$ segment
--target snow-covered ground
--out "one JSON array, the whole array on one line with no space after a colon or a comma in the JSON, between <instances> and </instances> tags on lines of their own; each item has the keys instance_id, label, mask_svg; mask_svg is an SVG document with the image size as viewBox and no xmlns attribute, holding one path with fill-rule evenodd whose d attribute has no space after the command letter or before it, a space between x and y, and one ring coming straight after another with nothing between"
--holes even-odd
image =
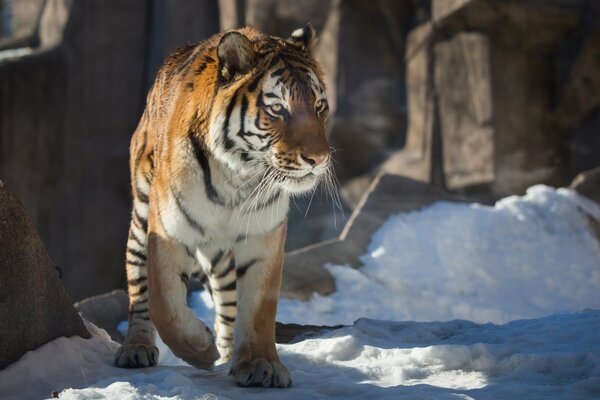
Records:
<instances>
[{"instance_id":1,"label":"snow-covered ground","mask_svg":"<svg viewBox=\"0 0 600 400\"><path fill-rule=\"evenodd\" d=\"M348 324L363 317L352 326L289 345L278 345L279 353L293 375L294 387L286 390L245 389L236 387L227 373L229 365L218 366L211 373L186 366L161 345L160 366L145 370L125 370L112 367L112 355L117 346L104 332L93 327L94 339L60 338L27 355L0 373L0 398L28 399L49 397L52 390L60 391L60 399L278 399L361 398L384 399L600 399L600 247L586 227L588 215L600 220L599 208L568 190L534 186L525 196L505 198L492 207L441 202L422 210L393 216L375 235L359 271L342 266L327 266L336 279L337 292L330 297L316 297L305 303L282 299L277 318L283 322L327 324ZM189 302L199 316L212 324L212 302L204 292L192 293ZM411 320L417 321L456 320L448 322L392 322Z\"/></svg>"}]
</instances>

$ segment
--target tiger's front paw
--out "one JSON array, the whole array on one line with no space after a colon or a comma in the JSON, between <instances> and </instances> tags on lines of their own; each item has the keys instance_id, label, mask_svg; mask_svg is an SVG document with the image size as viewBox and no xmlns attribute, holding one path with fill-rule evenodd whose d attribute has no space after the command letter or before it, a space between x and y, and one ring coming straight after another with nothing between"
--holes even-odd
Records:
<instances>
[{"instance_id":1,"label":"tiger's front paw","mask_svg":"<svg viewBox=\"0 0 600 400\"><path fill-rule=\"evenodd\" d=\"M234 378L237 384L244 387L255 386L282 388L286 388L291 386L292 382L290 374L286 367L282 365L279 361L268 361L262 358L238 362L229 373L234 376Z\"/></svg>"},{"instance_id":2,"label":"tiger's front paw","mask_svg":"<svg viewBox=\"0 0 600 400\"><path fill-rule=\"evenodd\" d=\"M209 329L199 320L195 320L193 329L184 329L180 331L175 330L171 335L163 337L161 336L166 345L172 350L175 355L196 368L210 369L214 366L215 362L219 357L219 352L215 344L215 340Z\"/></svg>"},{"instance_id":3,"label":"tiger's front paw","mask_svg":"<svg viewBox=\"0 0 600 400\"><path fill-rule=\"evenodd\" d=\"M150 367L157 364L159 352L156 346L148 344L123 344L117 351L115 355L115 365L122 368L141 368Z\"/></svg>"}]
</instances>

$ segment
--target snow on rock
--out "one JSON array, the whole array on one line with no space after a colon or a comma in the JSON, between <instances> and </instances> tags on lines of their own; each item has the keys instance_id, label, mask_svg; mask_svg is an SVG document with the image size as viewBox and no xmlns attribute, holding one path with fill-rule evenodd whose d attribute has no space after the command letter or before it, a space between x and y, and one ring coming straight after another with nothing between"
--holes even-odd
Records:
<instances>
[{"instance_id":1,"label":"snow on rock","mask_svg":"<svg viewBox=\"0 0 600 400\"><path fill-rule=\"evenodd\" d=\"M0 399L35 399L49 396L52 391L61 390L65 387L85 387L101 378L115 374L110 368L114 354L118 346L105 331L84 320L87 329L92 334L92 338L86 339L75 336L70 338L60 337L35 350L26 353L19 360L0 372Z\"/></svg>"}]
</instances>

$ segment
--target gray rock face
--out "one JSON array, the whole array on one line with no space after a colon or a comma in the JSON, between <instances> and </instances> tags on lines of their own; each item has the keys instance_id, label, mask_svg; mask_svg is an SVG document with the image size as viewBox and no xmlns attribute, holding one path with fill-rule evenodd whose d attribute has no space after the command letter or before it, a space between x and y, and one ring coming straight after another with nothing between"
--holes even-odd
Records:
<instances>
[{"instance_id":1,"label":"gray rock face","mask_svg":"<svg viewBox=\"0 0 600 400\"><path fill-rule=\"evenodd\" d=\"M0 322L0 370L17 360L28 351L33 350L52 340L62 336L68 337L76 335L86 338L91 337L73 306L59 280L58 275L42 243L18 198L0 180Z\"/></svg>"},{"instance_id":2,"label":"gray rock face","mask_svg":"<svg viewBox=\"0 0 600 400\"><path fill-rule=\"evenodd\" d=\"M598 165L600 158L600 140L592 132L597 130L600 112L600 71L591 65L600 53L600 3L574 0L499 2L484 0L433 0L432 5L432 21L413 30L409 39L407 58L408 66L407 82L419 82L419 86L409 90L409 128L406 148L396 158L397 172L451 189L459 190L475 185L486 185L492 194L499 196L522 192L531 184L542 183L564 186L578 172ZM421 59L421 69L410 68L415 59ZM430 29L433 23L435 34L421 35ZM411 41L421 41L421 46L415 50Z\"/></svg>"}]
</instances>

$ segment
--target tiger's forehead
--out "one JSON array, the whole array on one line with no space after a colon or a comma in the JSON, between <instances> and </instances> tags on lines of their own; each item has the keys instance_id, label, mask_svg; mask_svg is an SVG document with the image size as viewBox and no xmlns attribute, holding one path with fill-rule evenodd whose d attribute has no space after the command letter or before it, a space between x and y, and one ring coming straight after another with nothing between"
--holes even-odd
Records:
<instances>
[{"instance_id":1,"label":"tiger's forehead","mask_svg":"<svg viewBox=\"0 0 600 400\"><path fill-rule=\"evenodd\" d=\"M265 73L262 86L264 94L274 95L287 102L301 100L314 100L326 97L324 84L315 72L309 62L301 62L302 60L295 56L290 60L283 56L276 56L275 60L270 63L270 67Z\"/></svg>"}]
</instances>

